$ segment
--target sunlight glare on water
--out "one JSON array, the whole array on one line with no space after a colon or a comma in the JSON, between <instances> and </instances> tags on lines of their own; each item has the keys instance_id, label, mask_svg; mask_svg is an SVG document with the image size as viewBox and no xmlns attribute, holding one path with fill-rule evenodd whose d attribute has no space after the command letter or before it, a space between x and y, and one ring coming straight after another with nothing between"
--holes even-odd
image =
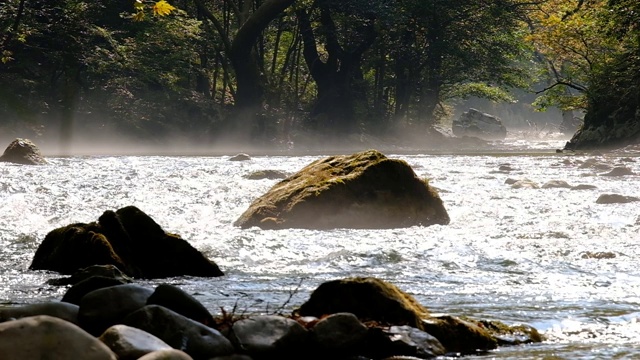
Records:
<instances>
[{"instance_id":1,"label":"sunlight glare on water","mask_svg":"<svg viewBox=\"0 0 640 360\"><path fill-rule=\"evenodd\" d=\"M502 349L479 357L535 359L553 355L562 358L640 358L640 349L635 349L639 335L640 273L638 269L640 218L639 204L596 204L599 195L609 193L640 197L640 176L607 177L605 171L579 166L590 158L611 166L625 166L640 174L640 165L636 154L622 162L620 155L605 155L505 152L490 154L426 155L386 155L406 160L419 176L438 189L451 218L450 225L380 230L337 229L329 231L239 229L232 224L255 198L266 192L278 180L250 180L244 177L255 170L273 169L292 174L322 156L256 156L246 162L230 162L227 156L207 157L124 156L52 158L47 166L23 166L0 163L0 199L3 203L0 218L0 301L19 304L60 298L66 289L44 285L54 274L27 270L37 246L50 230L76 222L93 222L104 212L133 204L148 214L167 231L179 234L220 265L227 276L213 279L184 277L146 282L152 285L168 281L189 290L213 312L236 305L249 312L268 312L286 303L288 309L299 306L322 281L351 276L375 276L391 282L413 295L433 312L532 324L549 338L542 344ZM562 188L514 189L504 181L529 179L541 186L551 180L564 180L571 185L592 184L597 189L575 190Z\"/></svg>"}]
</instances>

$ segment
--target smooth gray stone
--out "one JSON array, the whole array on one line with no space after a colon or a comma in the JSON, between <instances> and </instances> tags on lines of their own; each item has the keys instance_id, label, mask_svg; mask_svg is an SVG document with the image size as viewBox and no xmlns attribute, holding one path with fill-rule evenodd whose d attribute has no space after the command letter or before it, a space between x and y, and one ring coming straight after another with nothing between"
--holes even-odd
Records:
<instances>
[{"instance_id":1,"label":"smooth gray stone","mask_svg":"<svg viewBox=\"0 0 640 360\"><path fill-rule=\"evenodd\" d=\"M283 354L291 354L301 351L308 346L310 338L309 333L304 327L294 320L280 316L269 315L267 316L256 316L237 321L233 325L230 337L237 348L255 357L276 356Z\"/></svg>"},{"instance_id":2,"label":"smooth gray stone","mask_svg":"<svg viewBox=\"0 0 640 360\"><path fill-rule=\"evenodd\" d=\"M193 358L186 353L182 351L175 349L169 350L161 350L152 352L141 357L137 360L193 360Z\"/></svg>"},{"instance_id":3,"label":"smooth gray stone","mask_svg":"<svg viewBox=\"0 0 640 360\"><path fill-rule=\"evenodd\" d=\"M195 359L208 359L213 357L233 354L235 350L231 342L218 331L188 318L162 306L156 305L148 305L131 314L124 319L123 323L143 330L159 338L173 348L181 350L185 352Z\"/></svg>"},{"instance_id":4,"label":"smooth gray stone","mask_svg":"<svg viewBox=\"0 0 640 360\"><path fill-rule=\"evenodd\" d=\"M33 304L17 307L0 307L0 322L8 320L40 315L46 315L62 319L71 323L78 324L78 316L79 308L77 305L61 302L48 302L44 303Z\"/></svg>"},{"instance_id":5,"label":"smooth gray stone","mask_svg":"<svg viewBox=\"0 0 640 360\"><path fill-rule=\"evenodd\" d=\"M45 315L27 317L17 320L0 323L0 359L5 360L67 360L71 359L94 360L116 360L117 356L103 343L76 325L58 318Z\"/></svg>"},{"instance_id":6,"label":"smooth gray stone","mask_svg":"<svg viewBox=\"0 0 640 360\"><path fill-rule=\"evenodd\" d=\"M119 360L134 360L154 351L173 349L167 344L155 336L140 329L120 324L109 328L98 338L104 343L117 355Z\"/></svg>"},{"instance_id":7,"label":"smooth gray stone","mask_svg":"<svg viewBox=\"0 0 640 360\"><path fill-rule=\"evenodd\" d=\"M145 306L148 299L154 290L134 284L126 284L99 289L86 294L81 300L78 318L80 326L92 334L98 336L111 326L120 323L129 314Z\"/></svg>"},{"instance_id":8,"label":"smooth gray stone","mask_svg":"<svg viewBox=\"0 0 640 360\"><path fill-rule=\"evenodd\" d=\"M334 351L347 351L356 349L364 341L368 331L367 327L353 314L349 313L336 313L322 319L313 327L312 331L316 343L323 349Z\"/></svg>"}]
</instances>

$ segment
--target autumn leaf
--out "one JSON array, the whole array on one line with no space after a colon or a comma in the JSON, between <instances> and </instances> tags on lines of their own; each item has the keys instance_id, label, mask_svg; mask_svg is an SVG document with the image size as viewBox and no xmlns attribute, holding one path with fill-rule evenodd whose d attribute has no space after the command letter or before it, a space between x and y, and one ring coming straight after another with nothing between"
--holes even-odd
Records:
<instances>
[{"instance_id":1,"label":"autumn leaf","mask_svg":"<svg viewBox=\"0 0 640 360\"><path fill-rule=\"evenodd\" d=\"M138 11L143 11L145 6L141 0L136 0L134 4L134 9Z\"/></svg>"},{"instance_id":2,"label":"autumn leaf","mask_svg":"<svg viewBox=\"0 0 640 360\"><path fill-rule=\"evenodd\" d=\"M176 8L171 5L164 0L163 0L156 2L156 3L153 7L153 11L154 15L161 16L169 15L172 11L176 9Z\"/></svg>"},{"instance_id":3,"label":"autumn leaf","mask_svg":"<svg viewBox=\"0 0 640 360\"><path fill-rule=\"evenodd\" d=\"M133 21L143 21L145 17L145 13L142 11L138 11L137 13L132 16Z\"/></svg>"}]
</instances>

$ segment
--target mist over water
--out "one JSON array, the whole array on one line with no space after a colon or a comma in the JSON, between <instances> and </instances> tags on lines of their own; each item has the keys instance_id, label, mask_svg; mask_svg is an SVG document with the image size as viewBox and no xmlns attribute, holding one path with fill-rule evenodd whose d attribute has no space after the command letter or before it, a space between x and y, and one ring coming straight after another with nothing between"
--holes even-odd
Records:
<instances>
[{"instance_id":1,"label":"mist over water","mask_svg":"<svg viewBox=\"0 0 640 360\"><path fill-rule=\"evenodd\" d=\"M227 159L241 149L228 149L228 154L189 156L77 156L48 158L49 166L21 166L0 162L0 302L19 304L60 299L67 289L44 284L58 274L28 271L33 254L48 231L76 222L92 222L104 212L133 204L148 214L167 231L179 234L220 266L227 276L211 279L184 277L141 282L150 286L169 281L195 295L213 314L236 307L236 312L271 313L283 308L286 313L303 303L317 286L324 281L350 276L375 276L391 282L410 293L433 312L533 325L549 338L542 344L504 348L483 357L533 359L555 356L562 358L640 358L637 340L640 335L640 272L636 261L640 253L640 206L636 204L595 204L600 194L609 193L640 197L640 176L606 177L603 171L579 166L589 158L613 166L625 166L640 174L639 154L555 154L554 149L562 147L565 140L512 138L479 153L437 151L427 154L416 151L385 152L387 156L407 160L419 177L426 178L438 189L451 218L450 225L381 230L336 229L332 231L239 229L231 225L254 199L266 192L278 180L249 180L244 177L254 171L269 169L293 173L325 154L298 156L262 156L251 153L252 161L231 162ZM598 187L591 190L549 189L513 189L504 182L508 179L527 178L541 185L551 180L563 180L572 185L587 184ZM507 163L512 171L498 170Z\"/></svg>"}]
</instances>

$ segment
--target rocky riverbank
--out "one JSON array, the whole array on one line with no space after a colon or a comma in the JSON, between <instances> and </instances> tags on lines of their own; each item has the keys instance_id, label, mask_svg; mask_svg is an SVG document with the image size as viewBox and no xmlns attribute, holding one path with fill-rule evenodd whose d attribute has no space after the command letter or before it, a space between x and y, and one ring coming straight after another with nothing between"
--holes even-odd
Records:
<instances>
[{"instance_id":1,"label":"rocky riverbank","mask_svg":"<svg viewBox=\"0 0 640 360\"><path fill-rule=\"evenodd\" d=\"M412 297L395 286L375 278L353 278L331 281L320 285L305 303L292 313L237 314L230 308L215 316L190 294L171 284L162 284L153 289L136 284L113 266L94 266L56 283L73 283L61 301L0 308L0 352L6 360L19 359L59 359L204 359L212 360L289 359L423 359L446 355L458 356L485 352L498 347L543 341L542 336L533 328L525 325L509 326L495 321L466 319L445 315L433 315Z\"/></svg>"}]
</instances>

